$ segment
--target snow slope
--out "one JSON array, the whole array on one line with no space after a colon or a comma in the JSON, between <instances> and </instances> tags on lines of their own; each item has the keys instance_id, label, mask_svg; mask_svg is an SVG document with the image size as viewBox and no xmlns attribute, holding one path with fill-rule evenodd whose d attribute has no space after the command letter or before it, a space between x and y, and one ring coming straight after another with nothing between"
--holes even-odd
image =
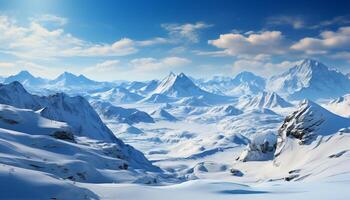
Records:
<instances>
[{"instance_id":1,"label":"snow slope","mask_svg":"<svg viewBox=\"0 0 350 200\"><path fill-rule=\"evenodd\" d=\"M151 114L151 116L155 118L156 119L160 120L173 121L177 121L177 119L172 115L165 110L163 109L158 109L154 111Z\"/></svg>"},{"instance_id":2,"label":"snow slope","mask_svg":"<svg viewBox=\"0 0 350 200\"><path fill-rule=\"evenodd\" d=\"M85 182L93 182L130 181L134 181L139 177L145 176L145 173L141 173L133 170L140 169L155 172L159 170L151 164L141 153L117 139L112 144L101 140L96 141L82 137L74 133L74 128L67 123L50 120L41 116L40 113L27 109L20 109L7 105L0 104L0 114L1 118L0 125L0 162L5 165L42 172L50 174L55 178L59 177L63 179Z\"/></svg>"},{"instance_id":3,"label":"snow slope","mask_svg":"<svg viewBox=\"0 0 350 200\"><path fill-rule=\"evenodd\" d=\"M101 116L106 119L110 120L114 120L121 123L126 123L131 125L131 124L143 122L146 123L154 123L153 119L150 115L145 112L136 109L130 108L125 108L114 106L107 102L95 101L91 103L93 104L92 105L100 115Z\"/></svg>"},{"instance_id":4,"label":"snow slope","mask_svg":"<svg viewBox=\"0 0 350 200\"><path fill-rule=\"evenodd\" d=\"M329 102L330 103L325 104L324 107L332 112L344 117L350 117L350 94L346 94L348 95L345 95Z\"/></svg>"},{"instance_id":5,"label":"snow slope","mask_svg":"<svg viewBox=\"0 0 350 200\"><path fill-rule=\"evenodd\" d=\"M135 181L140 177L145 176L145 173L132 170L139 169L146 171L161 172L158 168L154 166L146 159L142 153L118 139L102 121L97 114L86 100L79 96L73 98L61 93L46 97L41 97L33 96L33 99L40 99L30 104L19 104L24 105L27 109L16 108L10 105L18 105L19 102L0 102L8 104L0 106L0 136L2 142L0 146L1 152L4 156L0 161L8 165L12 165L17 167L32 168L54 174L60 177L82 181L104 182L117 181ZM2 86L3 91L9 91L14 88L18 92L11 95L18 95L14 100L21 99L20 96L29 97L30 94L17 82ZM69 176L63 177L66 173L63 166L72 171ZM0 93L1 100L9 95L5 93ZM36 106L37 102L41 108L33 110L32 104ZM124 174L119 177L114 174L121 170L127 170L118 174ZM34 167L29 163L33 163Z\"/></svg>"},{"instance_id":6,"label":"snow slope","mask_svg":"<svg viewBox=\"0 0 350 200\"><path fill-rule=\"evenodd\" d=\"M270 109L277 108L281 108L292 107L293 105L285 100L276 93L274 92L262 92L255 96L247 96L240 98L238 105L238 108L245 109L259 109L266 108Z\"/></svg>"}]
</instances>

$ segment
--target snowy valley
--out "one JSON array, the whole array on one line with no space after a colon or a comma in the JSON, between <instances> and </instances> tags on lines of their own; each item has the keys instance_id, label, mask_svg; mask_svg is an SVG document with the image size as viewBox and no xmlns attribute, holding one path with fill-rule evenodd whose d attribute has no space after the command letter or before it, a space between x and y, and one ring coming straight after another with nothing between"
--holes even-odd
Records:
<instances>
[{"instance_id":1,"label":"snowy valley","mask_svg":"<svg viewBox=\"0 0 350 200\"><path fill-rule=\"evenodd\" d=\"M30 72L24 71L12 76L4 77L0 86L0 173L1 199L165 199L211 199L332 199L337 192L337 199L349 199L350 167L350 77L313 59L305 59L283 73L270 77L261 77L249 72L242 72L233 78L216 76L210 79L194 79L183 73L176 74L172 73L162 79L145 81L98 82L83 76L66 72L51 80L33 76Z\"/></svg>"}]
</instances>

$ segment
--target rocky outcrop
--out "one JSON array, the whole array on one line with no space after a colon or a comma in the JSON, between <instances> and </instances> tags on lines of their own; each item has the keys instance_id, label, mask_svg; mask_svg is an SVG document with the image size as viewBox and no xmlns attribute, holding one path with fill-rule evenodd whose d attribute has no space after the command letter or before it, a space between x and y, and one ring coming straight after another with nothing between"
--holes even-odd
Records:
<instances>
[{"instance_id":1,"label":"rocky outcrop","mask_svg":"<svg viewBox=\"0 0 350 200\"><path fill-rule=\"evenodd\" d=\"M309 100L305 100L300 103L298 110L294 111L293 113L286 117L282 125L278 131L277 150L276 148L275 157L280 155L288 139L297 140L300 145L305 145L309 144L315 140L319 136L324 136L332 134L338 131L342 128L350 125L350 120L334 114L325 109L317 104Z\"/></svg>"},{"instance_id":2,"label":"rocky outcrop","mask_svg":"<svg viewBox=\"0 0 350 200\"><path fill-rule=\"evenodd\" d=\"M241 154L237 159L238 160L243 162L250 161L261 161L274 159L273 158L276 147L276 135L273 133L263 133L265 134L260 134L251 140L247 147Z\"/></svg>"}]
</instances>

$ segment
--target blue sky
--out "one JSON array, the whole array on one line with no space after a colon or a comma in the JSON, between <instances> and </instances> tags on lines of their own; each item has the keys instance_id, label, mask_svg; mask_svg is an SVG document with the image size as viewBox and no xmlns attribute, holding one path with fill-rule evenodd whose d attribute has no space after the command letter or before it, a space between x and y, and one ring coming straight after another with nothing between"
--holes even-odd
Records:
<instances>
[{"instance_id":1,"label":"blue sky","mask_svg":"<svg viewBox=\"0 0 350 200\"><path fill-rule=\"evenodd\" d=\"M157 0L139 1L45 0L28 0L24 1L8 0L0 0L0 74L5 76L26 69L38 76L53 78L63 71L70 71L77 74L84 74L96 80L116 80L120 79L143 80L162 77L171 72L184 72L195 77L209 77L215 75L223 75L232 76L243 70L251 71L263 76L269 76L285 70L299 60L306 57L317 59L344 72L350 72L350 1L232 1L202 1L198 0L188 1L163 1Z\"/></svg>"}]
</instances>

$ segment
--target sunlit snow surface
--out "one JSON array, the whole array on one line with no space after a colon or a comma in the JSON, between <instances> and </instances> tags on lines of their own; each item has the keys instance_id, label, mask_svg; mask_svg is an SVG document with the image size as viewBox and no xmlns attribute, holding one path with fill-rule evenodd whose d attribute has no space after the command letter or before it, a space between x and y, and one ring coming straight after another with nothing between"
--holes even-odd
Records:
<instances>
[{"instance_id":1,"label":"sunlit snow surface","mask_svg":"<svg viewBox=\"0 0 350 200\"><path fill-rule=\"evenodd\" d=\"M120 84L95 82L81 76L65 73L54 80L43 80L39 79L28 82L31 77L24 71L21 75L32 88L32 92L43 95L37 85L44 83L45 91L50 94L58 87L72 96L83 95L87 101L80 97L70 97L62 93L42 98L26 93L19 83L0 86L0 199L170 199L279 199L350 199L350 138L349 99L347 95L322 105L327 111L311 101L300 106L298 101L288 101L284 92L306 86L302 94L313 95L315 88L325 81L320 76L313 80L312 73L303 73L314 71L315 62L305 61L302 65L295 67L286 79L282 76L267 81L267 85L272 84L295 82L295 86L273 91L264 92L266 80L247 72L239 74L235 79L215 78L210 81L194 82L183 74L171 74L163 80L146 82L127 82ZM243 162L242 156L248 156L251 150L261 151L266 142L273 146L276 141L280 143L281 137L283 142L276 145L279 153L271 152L267 156L257 153L250 156L247 162ZM289 136L292 128L296 133L301 126L302 134L310 132L312 137L304 144L298 139ZM52 134L56 131L63 131L67 134L71 132L75 134L73 139L56 139ZM343 80L344 84L349 83L340 74L328 71L324 68L322 72L335 76L334 80ZM286 125L284 130L279 132L282 124ZM336 93L342 94L347 91L340 90ZM13 76L9 81L18 80ZM300 78L301 73L308 76ZM126 170L125 163L130 164ZM322 96L327 94L329 87Z\"/></svg>"}]
</instances>

